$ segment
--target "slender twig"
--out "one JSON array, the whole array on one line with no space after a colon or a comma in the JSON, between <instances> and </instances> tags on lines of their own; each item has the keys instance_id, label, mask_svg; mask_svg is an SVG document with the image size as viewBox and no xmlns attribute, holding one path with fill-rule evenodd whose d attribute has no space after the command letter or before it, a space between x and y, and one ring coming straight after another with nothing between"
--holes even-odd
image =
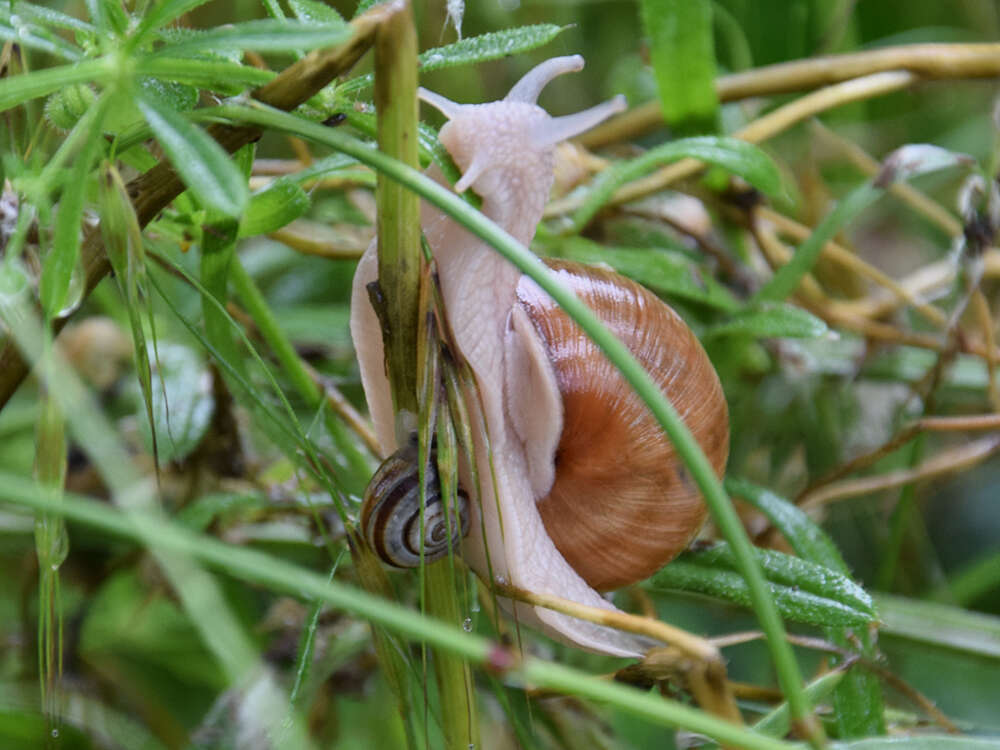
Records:
<instances>
[{"instance_id":1,"label":"slender twig","mask_svg":"<svg viewBox=\"0 0 1000 750\"><path fill-rule=\"evenodd\" d=\"M927 320L940 328L944 328L948 322L948 317L945 313L933 306L916 298L907 288L836 242L831 241L825 244L822 251L822 256L857 274L880 285L922 314ZM797 241L802 242L810 236L812 229L766 206L757 206L756 211L758 216L774 224L778 231L791 237Z\"/></svg>"},{"instance_id":2,"label":"slender twig","mask_svg":"<svg viewBox=\"0 0 1000 750\"><path fill-rule=\"evenodd\" d=\"M906 88L918 79L916 75L905 71L891 71L850 80L830 86L802 97L759 118L731 135L751 143L760 143L817 114L846 104L879 96ZM704 168L703 163L693 159L683 159L622 187L609 199L610 206L625 203L658 191L672 183L692 176ZM545 212L546 217L557 216L574 211L582 204L583 198L575 196L550 203Z\"/></svg>"},{"instance_id":3,"label":"slender twig","mask_svg":"<svg viewBox=\"0 0 1000 750\"><path fill-rule=\"evenodd\" d=\"M728 684L725 665L717 648L708 641L659 620L618 611L588 606L553 595L532 592L510 586L498 586L498 591L504 596L604 626L653 638L667 644L668 648L652 648L639 663L626 669L644 678L661 679L664 672L682 672L698 703L706 710L734 722L742 723L742 718Z\"/></svg>"},{"instance_id":4,"label":"slender twig","mask_svg":"<svg viewBox=\"0 0 1000 750\"><path fill-rule=\"evenodd\" d=\"M1000 75L1000 44L921 44L898 46L862 52L812 58L776 64L720 77L716 82L717 93L721 102L800 91L886 71L901 70L909 71L920 79L991 78ZM581 136L577 141L588 148L596 148L609 144L633 139L663 124L661 108L658 101L654 99Z\"/></svg>"},{"instance_id":5,"label":"slender twig","mask_svg":"<svg viewBox=\"0 0 1000 750\"><path fill-rule=\"evenodd\" d=\"M874 661L823 639L788 634L788 642L814 650L822 651L840 656L846 660L837 668L844 669L850 664L856 664L872 672L908 698L948 732L955 733L959 731L955 724L928 698L902 678ZM738 645L761 639L764 635L759 631L747 631L708 639L720 648ZM740 697L744 697L734 684L734 690Z\"/></svg>"},{"instance_id":6,"label":"slender twig","mask_svg":"<svg viewBox=\"0 0 1000 750\"><path fill-rule=\"evenodd\" d=\"M533 592L506 585L497 584L496 589L502 596L551 610L600 625L648 637L674 647L685 655L705 661L714 661L723 664L718 650L711 642L664 622L649 617L635 615L616 610L605 609L586 605L554 595Z\"/></svg>"},{"instance_id":7,"label":"slender twig","mask_svg":"<svg viewBox=\"0 0 1000 750\"><path fill-rule=\"evenodd\" d=\"M893 471L871 477L846 480L826 485L801 497L798 502L802 508L815 508L835 501L872 493L905 485L914 482L956 473L982 462L1000 449L1000 436L994 435L942 452L911 469Z\"/></svg>"}]
</instances>

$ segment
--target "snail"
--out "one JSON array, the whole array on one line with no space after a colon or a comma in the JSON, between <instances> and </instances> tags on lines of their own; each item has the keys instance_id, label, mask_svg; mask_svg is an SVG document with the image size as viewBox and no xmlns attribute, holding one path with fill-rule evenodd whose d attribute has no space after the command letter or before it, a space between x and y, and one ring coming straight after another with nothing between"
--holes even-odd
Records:
<instances>
[{"instance_id":1,"label":"snail","mask_svg":"<svg viewBox=\"0 0 1000 750\"><path fill-rule=\"evenodd\" d=\"M465 394L470 409L481 408L488 438L476 437L475 458L481 470L469 531L461 546L461 556L482 578L596 607L615 609L600 593L640 580L656 571L690 542L706 518L702 501L656 421L609 361L532 280L440 211L424 203L420 222L436 261L445 310L455 346L472 371L479 394ZM501 102L461 105L421 89L419 96L449 118L438 136L462 172L456 191L472 188L482 199L482 212L523 244L531 242L553 183L554 150L557 143L588 129L625 106L621 96L574 115L554 118L534 103L542 89L553 77L583 68L580 55L550 59L528 72ZM674 311L643 287L613 272L555 260L547 265L619 335L654 377L704 449L718 473L723 470L728 450L728 411L718 378L698 340ZM366 287L378 277L374 242L358 265L353 287L351 325L363 385L379 441L387 455L396 448L392 402L385 370L381 330ZM501 600L518 620L583 649L619 656L639 656L649 645L634 636L539 607ZM470 467L462 467L459 479L463 488L471 487ZM428 174L445 184L442 174L433 166ZM388 460L405 473L398 454ZM370 492L365 504L376 503L378 490Z\"/></svg>"},{"instance_id":2,"label":"snail","mask_svg":"<svg viewBox=\"0 0 1000 750\"><path fill-rule=\"evenodd\" d=\"M386 563L399 568L415 567L420 564L422 554L424 562L432 562L446 556L469 531L468 495L459 489L456 507L447 507L442 499L435 461L429 461L425 468L425 507L422 519L420 511L418 453L415 432L404 446L395 452L380 465L367 487L361 513L361 527L363 535L377 555Z\"/></svg>"}]
</instances>

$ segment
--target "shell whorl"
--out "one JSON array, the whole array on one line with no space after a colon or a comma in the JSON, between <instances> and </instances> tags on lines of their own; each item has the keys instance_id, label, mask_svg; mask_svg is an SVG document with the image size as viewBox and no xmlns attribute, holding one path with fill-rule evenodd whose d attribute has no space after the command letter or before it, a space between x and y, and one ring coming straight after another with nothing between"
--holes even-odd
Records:
<instances>
[{"instance_id":1,"label":"shell whorl","mask_svg":"<svg viewBox=\"0 0 1000 750\"><path fill-rule=\"evenodd\" d=\"M684 549L701 527L707 512L699 493L655 418L606 357L538 285L523 278L518 287L518 303L524 308L545 345L563 399L563 429L555 456L555 480L547 495L536 501L544 526L566 561L597 591L611 590L648 577ZM704 450L717 473L723 473L728 452L728 410L718 377L698 340L675 312L647 289L615 273L561 261L547 261L562 283L569 285L623 341L661 387Z\"/></svg>"},{"instance_id":2,"label":"shell whorl","mask_svg":"<svg viewBox=\"0 0 1000 750\"><path fill-rule=\"evenodd\" d=\"M418 454L415 440L411 440L382 463L372 478L366 490L361 511L361 527L366 540L381 560L396 567L411 568L421 565L421 547L424 562L432 562L445 556L457 547L468 532L470 520L467 494L459 490L454 506L444 502L433 455L425 470L426 502L421 525Z\"/></svg>"}]
</instances>

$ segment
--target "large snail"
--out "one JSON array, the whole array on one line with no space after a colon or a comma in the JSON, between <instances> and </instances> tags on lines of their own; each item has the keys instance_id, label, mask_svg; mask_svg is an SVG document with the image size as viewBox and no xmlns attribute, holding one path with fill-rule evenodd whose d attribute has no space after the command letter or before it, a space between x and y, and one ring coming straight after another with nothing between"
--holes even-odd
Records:
<instances>
[{"instance_id":1,"label":"large snail","mask_svg":"<svg viewBox=\"0 0 1000 750\"><path fill-rule=\"evenodd\" d=\"M706 512L697 491L653 417L605 357L538 286L498 254L435 208L423 205L422 227L435 257L453 343L474 373L481 405L489 437L496 491L489 471L480 471L479 503L469 503L473 519L460 554L478 574L523 589L610 609L614 607L598 593L644 579L681 551L701 527ZM531 242L553 183L554 149L558 142L583 132L624 106L620 97L574 115L553 118L534 103L542 89L553 77L583 68L581 56L549 59L529 72L501 102L463 106L422 90L421 97L448 117L438 136L464 174L455 189L473 188L482 198L482 211L522 243ZM550 267L621 337L658 382L721 474L728 452L728 412L719 381L699 342L673 310L641 286L612 272L566 262L550 262ZM379 324L365 288L378 276L374 243L359 263L353 289L351 326L364 388L380 443L387 455L397 448ZM632 636L539 607L505 601L520 623L539 626L551 635L583 648L613 655L636 656L646 649ZM488 447L481 441L475 446L478 465L489 466ZM382 500L374 484L365 505ZM466 466L459 479L468 488L471 475ZM398 453L388 460L405 471Z\"/></svg>"}]
</instances>

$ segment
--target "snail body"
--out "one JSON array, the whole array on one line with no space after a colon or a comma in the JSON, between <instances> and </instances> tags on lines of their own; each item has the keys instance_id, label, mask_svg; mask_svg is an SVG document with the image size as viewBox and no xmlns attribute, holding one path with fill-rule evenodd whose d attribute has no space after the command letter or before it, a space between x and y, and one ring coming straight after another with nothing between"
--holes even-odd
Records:
<instances>
[{"instance_id":1,"label":"snail body","mask_svg":"<svg viewBox=\"0 0 1000 750\"><path fill-rule=\"evenodd\" d=\"M422 227L436 260L444 305L455 347L473 372L478 392L465 394L471 411L481 408L489 441L476 435L475 458L482 470L461 555L478 574L515 587L612 610L613 606L598 593L646 578L684 548L703 523L706 510L654 418L606 358L538 286L490 247L426 203L422 209ZM438 136L463 173L455 189L473 188L482 198L482 212L525 245L532 239L553 183L554 145L588 129L624 106L620 97L575 115L553 118L534 103L543 86L555 76L582 68L582 57L549 59L528 73L501 102L461 106L423 90L420 95L450 118ZM719 381L696 337L670 308L644 288L612 272L564 262L550 262L550 268L619 335L659 383L721 474L728 449L728 417ZM354 283L351 324L362 380L379 441L387 455L396 449L395 427L379 324L365 288L378 277L375 243L360 260ZM618 631L523 603L504 602L522 624L534 624L560 639L586 649L621 656L636 656L646 649L643 641ZM472 487L470 467L461 467L460 485ZM428 173L444 182L434 167Z\"/></svg>"}]
</instances>

